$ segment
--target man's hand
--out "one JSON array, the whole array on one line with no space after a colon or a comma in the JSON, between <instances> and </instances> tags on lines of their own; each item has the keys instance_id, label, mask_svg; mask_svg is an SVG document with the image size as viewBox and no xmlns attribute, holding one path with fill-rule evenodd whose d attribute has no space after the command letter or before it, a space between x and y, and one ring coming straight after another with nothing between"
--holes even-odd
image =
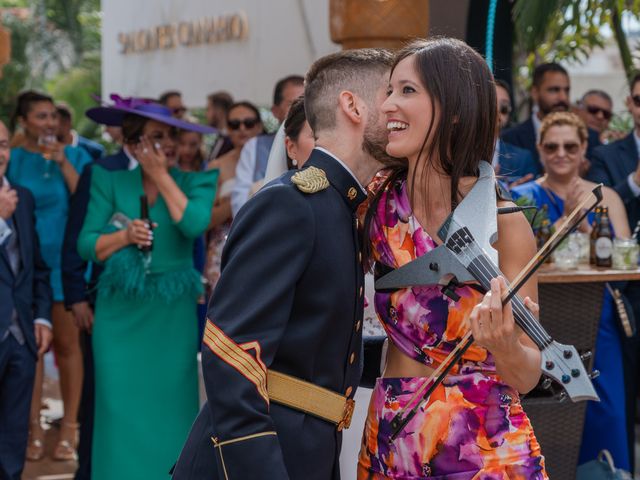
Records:
<instances>
[{"instance_id":1,"label":"man's hand","mask_svg":"<svg viewBox=\"0 0 640 480\"><path fill-rule=\"evenodd\" d=\"M534 175L531 173L529 173L509 184L509 189L511 189L517 186L525 183L530 181L534 179Z\"/></svg>"},{"instance_id":2,"label":"man's hand","mask_svg":"<svg viewBox=\"0 0 640 480\"><path fill-rule=\"evenodd\" d=\"M52 331L49 327L42 324L37 323L34 325L35 331L35 335L36 343L38 347L38 356L42 355L49 349L53 336Z\"/></svg>"},{"instance_id":3,"label":"man's hand","mask_svg":"<svg viewBox=\"0 0 640 480\"><path fill-rule=\"evenodd\" d=\"M12 216L16 208L18 201L18 197L16 191L5 185L0 188L0 218L7 220Z\"/></svg>"},{"instance_id":4,"label":"man's hand","mask_svg":"<svg viewBox=\"0 0 640 480\"><path fill-rule=\"evenodd\" d=\"M79 329L91 333L94 320L93 312L88 302L84 301L85 302L79 302L71 305L71 310L74 317L74 322Z\"/></svg>"}]
</instances>

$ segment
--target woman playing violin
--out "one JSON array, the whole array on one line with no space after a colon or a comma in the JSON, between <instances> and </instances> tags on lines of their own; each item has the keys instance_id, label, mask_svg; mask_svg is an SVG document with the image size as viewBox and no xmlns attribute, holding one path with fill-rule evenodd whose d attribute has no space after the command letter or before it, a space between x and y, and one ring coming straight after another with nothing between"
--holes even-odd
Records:
<instances>
[{"instance_id":1,"label":"woman playing violin","mask_svg":"<svg viewBox=\"0 0 640 480\"><path fill-rule=\"evenodd\" d=\"M408 478L417 479L477 479L481 478L546 479L543 457L527 416L520 405L519 394L533 389L540 377L541 354L535 344L515 324L510 304L503 308L499 297L507 290L504 278L493 278L490 291L483 295L474 286L464 285L457 289L458 301L445 296L438 285L418 286L375 294L375 307L389 337L389 349L383 377L377 380L371 400L358 464L358 479ZM478 180L480 161L492 158L497 126L497 117L494 80L484 60L463 42L447 38L414 42L399 52L389 80L388 97L382 107L389 131L387 153L395 157L407 159L407 167L388 171L371 186L376 192L364 224L373 261L394 270L437 247L437 230ZM498 216L498 241L492 246L498 251L500 271L508 278L514 278L537 252L531 228L522 213ZM393 443L389 443L391 423L399 411L415 401L414 395L470 329L476 341ZM534 276L521 289L527 307L537 315L537 284ZM511 205L502 200L490 208Z\"/></svg>"}]
</instances>

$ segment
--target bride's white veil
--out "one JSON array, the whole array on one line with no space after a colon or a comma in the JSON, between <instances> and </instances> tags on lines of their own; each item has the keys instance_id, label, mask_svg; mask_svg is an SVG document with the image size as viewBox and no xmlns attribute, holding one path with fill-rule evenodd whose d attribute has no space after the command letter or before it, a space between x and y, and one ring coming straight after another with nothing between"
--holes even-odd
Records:
<instances>
[{"instance_id":1,"label":"bride's white veil","mask_svg":"<svg viewBox=\"0 0 640 480\"><path fill-rule=\"evenodd\" d=\"M269 183L273 179L277 178L288 170L287 161L287 156L285 144L285 139L284 122L279 128L275 136L269 156L263 184Z\"/></svg>"}]
</instances>

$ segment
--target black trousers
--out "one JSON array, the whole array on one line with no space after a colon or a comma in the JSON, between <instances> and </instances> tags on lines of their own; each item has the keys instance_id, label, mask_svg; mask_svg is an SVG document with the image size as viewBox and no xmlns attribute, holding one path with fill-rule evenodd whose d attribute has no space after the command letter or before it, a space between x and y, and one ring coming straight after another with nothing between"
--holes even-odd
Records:
<instances>
[{"instance_id":1,"label":"black trousers","mask_svg":"<svg viewBox=\"0 0 640 480\"><path fill-rule=\"evenodd\" d=\"M26 345L20 345L16 340L11 334L0 344L0 480L20 480L24 464L28 438L30 406L35 375L36 358Z\"/></svg>"},{"instance_id":2,"label":"black trousers","mask_svg":"<svg viewBox=\"0 0 640 480\"><path fill-rule=\"evenodd\" d=\"M83 330L80 335L80 341L83 354L83 359L84 377L81 396L81 402L79 408L79 418L80 424L78 454L78 468L75 475L75 480L90 480L91 476L91 464L92 442L94 418L94 367L92 345L92 336Z\"/></svg>"}]
</instances>

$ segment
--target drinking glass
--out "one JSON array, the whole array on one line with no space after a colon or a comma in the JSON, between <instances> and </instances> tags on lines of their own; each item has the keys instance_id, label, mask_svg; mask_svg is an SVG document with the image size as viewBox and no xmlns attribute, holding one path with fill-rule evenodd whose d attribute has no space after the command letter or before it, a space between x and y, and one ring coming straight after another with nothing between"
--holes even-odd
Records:
<instances>
[{"instance_id":1,"label":"drinking glass","mask_svg":"<svg viewBox=\"0 0 640 480\"><path fill-rule=\"evenodd\" d=\"M57 143L57 139L55 135L43 135L38 138L38 145L40 149L42 155L45 159L45 165L44 178L49 178L51 175L51 169L52 155L54 151L54 148Z\"/></svg>"},{"instance_id":2,"label":"drinking glass","mask_svg":"<svg viewBox=\"0 0 640 480\"><path fill-rule=\"evenodd\" d=\"M636 269L638 265L639 249L638 242L634 239L615 238L613 241L613 253L612 264L614 269L628 270L632 270Z\"/></svg>"}]
</instances>

